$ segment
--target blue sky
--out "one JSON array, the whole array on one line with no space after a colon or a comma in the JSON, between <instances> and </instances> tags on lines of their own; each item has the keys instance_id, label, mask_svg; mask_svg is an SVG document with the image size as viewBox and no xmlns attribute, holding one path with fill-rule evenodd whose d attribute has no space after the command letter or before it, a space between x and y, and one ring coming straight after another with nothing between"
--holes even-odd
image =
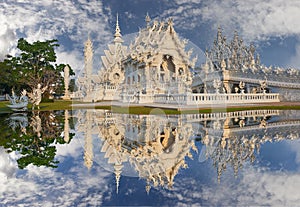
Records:
<instances>
[{"instance_id":1,"label":"blue sky","mask_svg":"<svg viewBox=\"0 0 300 207\"><path fill-rule=\"evenodd\" d=\"M134 33L145 26L144 19L147 11L151 18L162 21L172 17L174 21L174 27L179 35L191 41L202 50L210 47L216 34L217 26L222 26L224 33L230 41L235 29L247 43L253 42L261 56L262 64L268 65L300 68L300 26L299 22L300 16L300 0L250 0L246 1L228 0L224 1L218 0L124 0L112 0L108 1L92 0L49 0L41 1L19 0L12 1L4 0L0 4L0 59L9 53L15 55L17 38L24 37L31 41L50 39L54 38L58 39L61 46L57 49L58 61L68 63L77 71L83 69L83 44L86 40L89 32L93 41L96 53L95 58L99 59L101 52L113 38L116 16L119 12L121 30L123 35Z\"/></svg>"}]
</instances>

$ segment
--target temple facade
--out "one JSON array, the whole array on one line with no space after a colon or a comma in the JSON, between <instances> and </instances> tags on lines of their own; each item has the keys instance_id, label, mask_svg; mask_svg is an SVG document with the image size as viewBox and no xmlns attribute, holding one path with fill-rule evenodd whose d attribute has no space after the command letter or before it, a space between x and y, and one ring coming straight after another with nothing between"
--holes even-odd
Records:
<instances>
[{"instance_id":1,"label":"temple facade","mask_svg":"<svg viewBox=\"0 0 300 207\"><path fill-rule=\"evenodd\" d=\"M195 65L197 58L192 58L192 50L185 51L187 40L181 39L174 30L172 19L165 22L152 21L147 14L146 19L146 27L140 30L128 48L124 46L118 19L117 20L113 43L108 45L108 49L104 51L105 55L101 57L102 61L102 66L95 75L93 71L93 47L90 38L85 44L85 67L83 75L77 79L78 89L75 97L87 102L94 102L106 100L118 101L122 103L130 103L146 105L151 104L188 105L193 106L219 104L263 103L285 101L300 101L300 72L295 69L272 68L262 65L253 45L246 46L236 32L232 40L228 42L219 27L212 49L206 51L206 62L199 66Z\"/></svg>"},{"instance_id":2,"label":"temple facade","mask_svg":"<svg viewBox=\"0 0 300 207\"><path fill-rule=\"evenodd\" d=\"M172 20L171 19L167 22L160 22L154 21L152 25L150 25L150 18L146 16L147 27L141 30L130 47L128 56L122 61L125 73L125 82L121 85L122 93L122 102L145 103L151 103L156 101L155 98L160 95L175 94L185 94L191 92L192 75L190 70L195 66L196 59L191 61L190 58L192 51L186 52L185 47L186 41L180 39L174 29Z\"/></svg>"},{"instance_id":3,"label":"temple facade","mask_svg":"<svg viewBox=\"0 0 300 207\"><path fill-rule=\"evenodd\" d=\"M236 31L231 41L228 41L222 33L222 29L218 27L218 32L211 49L206 51L206 62L199 67L193 79L192 89L194 93L212 93L216 92L226 94L248 94L271 93L278 93L280 101L300 101L300 71L294 68L267 67L262 64L261 63L259 54L257 53L253 44L247 45L244 42L242 38L241 39Z\"/></svg>"}]
</instances>

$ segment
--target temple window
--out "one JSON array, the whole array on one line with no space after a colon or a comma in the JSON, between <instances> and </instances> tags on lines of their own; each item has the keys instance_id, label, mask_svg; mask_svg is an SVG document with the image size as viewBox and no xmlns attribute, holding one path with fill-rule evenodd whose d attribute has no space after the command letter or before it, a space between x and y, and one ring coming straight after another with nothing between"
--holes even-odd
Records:
<instances>
[{"instance_id":1,"label":"temple window","mask_svg":"<svg viewBox=\"0 0 300 207\"><path fill-rule=\"evenodd\" d=\"M178 71L179 75L182 75L184 70L183 69L181 66Z\"/></svg>"}]
</instances>

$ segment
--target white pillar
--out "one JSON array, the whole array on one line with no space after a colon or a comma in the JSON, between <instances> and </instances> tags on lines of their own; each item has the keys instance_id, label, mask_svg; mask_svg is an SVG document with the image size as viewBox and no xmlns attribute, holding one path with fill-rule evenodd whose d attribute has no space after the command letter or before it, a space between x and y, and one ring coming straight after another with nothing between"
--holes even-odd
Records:
<instances>
[{"instance_id":1,"label":"white pillar","mask_svg":"<svg viewBox=\"0 0 300 207\"><path fill-rule=\"evenodd\" d=\"M66 65L64 69L64 79L65 89L65 93L63 97L64 100L68 100L70 99L69 88L69 78L70 74L69 73L70 69L68 65Z\"/></svg>"},{"instance_id":2,"label":"white pillar","mask_svg":"<svg viewBox=\"0 0 300 207\"><path fill-rule=\"evenodd\" d=\"M65 110L64 114L65 116L64 131L64 141L67 143L69 143L69 138L70 140L69 133L69 117L68 110Z\"/></svg>"}]
</instances>

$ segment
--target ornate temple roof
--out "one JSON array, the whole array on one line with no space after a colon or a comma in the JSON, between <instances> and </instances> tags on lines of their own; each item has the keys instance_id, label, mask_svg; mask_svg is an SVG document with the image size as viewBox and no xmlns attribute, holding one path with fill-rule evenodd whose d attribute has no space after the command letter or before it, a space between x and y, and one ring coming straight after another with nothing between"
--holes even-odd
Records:
<instances>
[{"instance_id":1,"label":"ornate temple roof","mask_svg":"<svg viewBox=\"0 0 300 207\"><path fill-rule=\"evenodd\" d=\"M248 46L245 45L243 39L241 39L236 31L235 31L233 39L231 41L227 41L227 38L222 34L222 30L219 26L217 36L214 41L212 49L206 52L206 57L208 62L212 63L215 70L234 69L238 69L244 67L251 68L255 68L260 66L260 61L259 54L255 54L255 48L253 44L251 44Z\"/></svg>"},{"instance_id":2,"label":"ornate temple roof","mask_svg":"<svg viewBox=\"0 0 300 207\"><path fill-rule=\"evenodd\" d=\"M187 40L181 40L175 31L172 19L170 19L166 22L159 22L155 19L152 24L150 23L151 19L147 14L146 19L147 27L140 30L137 36L134 40L129 47L130 54L129 59L138 61L139 62L144 62L148 64L153 62L156 55L160 53L172 56L176 58L180 58L184 63L190 67L194 67L197 57L190 61L192 50L186 52L185 47L187 43Z\"/></svg>"},{"instance_id":3,"label":"ornate temple roof","mask_svg":"<svg viewBox=\"0 0 300 207\"><path fill-rule=\"evenodd\" d=\"M107 50L104 50L105 55L101 57L102 63L102 67L99 72L98 75L101 80L101 82L109 82L112 84L118 84L122 82L124 78L123 72L121 70L121 62L127 54L127 47L123 45L122 46L123 41L119 24L118 16L117 15L116 27L114 37L114 44L109 44Z\"/></svg>"}]
</instances>

